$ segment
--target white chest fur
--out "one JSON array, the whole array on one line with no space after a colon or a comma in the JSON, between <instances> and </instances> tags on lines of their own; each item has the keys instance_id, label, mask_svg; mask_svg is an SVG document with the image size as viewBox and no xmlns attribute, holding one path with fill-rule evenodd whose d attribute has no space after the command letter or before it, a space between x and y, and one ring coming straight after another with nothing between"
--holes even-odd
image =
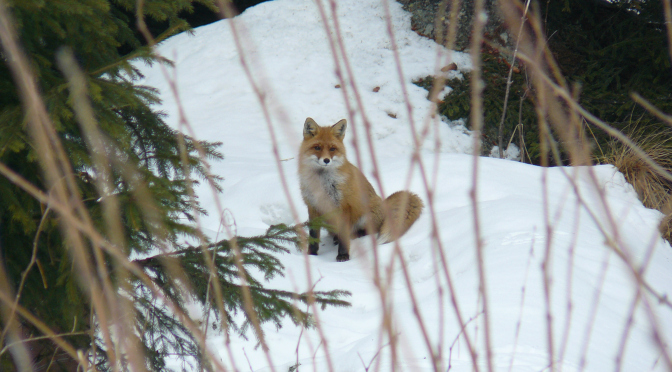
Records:
<instances>
[{"instance_id":1,"label":"white chest fur","mask_svg":"<svg viewBox=\"0 0 672 372\"><path fill-rule=\"evenodd\" d=\"M300 178L301 189L302 195L307 204L314 208L321 213L327 213L335 209L339 208L342 198L342 193L341 188L345 178L339 173L337 167L323 167L318 168L312 167L309 171L302 174Z\"/></svg>"}]
</instances>

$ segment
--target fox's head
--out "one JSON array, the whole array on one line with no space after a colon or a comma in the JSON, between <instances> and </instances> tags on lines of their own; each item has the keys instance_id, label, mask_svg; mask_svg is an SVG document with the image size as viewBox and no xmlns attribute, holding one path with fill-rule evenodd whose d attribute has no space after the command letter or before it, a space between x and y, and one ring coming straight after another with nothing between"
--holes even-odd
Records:
<instances>
[{"instance_id":1,"label":"fox's head","mask_svg":"<svg viewBox=\"0 0 672 372\"><path fill-rule=\"evenodd\" d=\"M326 169L340 167L346 159L345 148L343 141L347 125L347 121L343 119L330 127L321 127L311 118L307 118L304 125L303 134L304 138L301 147L301 161L306 165L317 167L322 167Z\"/></svg>"}]
</instances>

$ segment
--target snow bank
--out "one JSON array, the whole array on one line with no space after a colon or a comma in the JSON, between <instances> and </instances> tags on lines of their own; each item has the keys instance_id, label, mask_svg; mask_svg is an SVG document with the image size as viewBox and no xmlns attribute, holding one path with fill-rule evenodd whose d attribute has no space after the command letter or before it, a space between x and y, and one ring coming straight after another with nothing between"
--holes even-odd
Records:
<instances>
[{"instance_id":1,"label":"snow bank","mask_svg":"<svg viewBox=\"0 0 672 372\"><path fill-rule=\"evenodd\" d=\"M497 370L540 371L549 367L548 316L550 312L554 367L567 371L614 371L619 357L622 371L665 370L665 365L651 336L651 321L640 300L630 328L626 325L636 293L630 270L607 244L611 238L621 243L638 263L648 260L645 278L659 295L672 292L672 249L656 235L660 213L644 208L622 176L612 166L546 169L499 159L480 158L478 178L478 206L484 262L493 363ZM353 139L357 135L364 173L371 174L371 160L364 139L363 117L346 78L345 87L337 75L328 37L315 2L304 0L278 0L254 6L234 20L244 50L243 59L252 72L255 86L246 78L229 19L196 29L193 35L181 34L162 42L157 51L175 62L175 68L144 67L145 84L159 88L170 124L189 133L180 123L180 107L197 138L223 142L224 161L212 164L214 172L226 178L220 201L233 218L238 234L257 234L273 223L293 221L291 205L297 208L300 221L308 218L299 193L295 158L305 118L309 116L324 126L345 118L352 119L346 137L350 160L358 164ZM410 83L414 79L430 75L452 61L461 69L470 67L465 54L448 52L410 31L410 17L395 1L389 4L411 110L410 116L398 77L382 3L376 0L339 0L338 22L367 118L370 122L385 195L408 186L428 203L424 183L417 167L410 167L409 156L413 150L411 120L419 132L428 124L429 132L420 153L434 197L433 210L447 267L442 266L437 243L433 240L430 208L400 241L401 250L432 349L440 355L442 370L472 371L472 362L452 304L445 274L448 270L467 332L485 368L483 300L480 296L472 201L469 197L473 176L472 140L465 129L427 116L432 110L426 91ZM434 371L401 268L392 243L377 248L384 274L393 259L385 306L373 282L373 248L365 238L355 241L351 262L335 263L336 249L325 237L318 256L309 258L316 289L345 289L352 292L352 308L323 310L319 313L334 371L356 371L391 370L389 339L381 326L383 308L392 309L400 370ZM210 333L208 344L221 355L223 364L245 370L264 371L286 371L298 361L302 370L328 371L325 347L315 329L303 332L288 322L282 329L265 327L274 369L253 342L234 337L230 346L234 357L230 360L221 334ZM269 283L272 287L304 291L313 285L306 280L304 255L297 252L281 257L289 275ZM203 186L197 194L209 213L202 226L213 237L220 227L220 215L211 191ZM645 294L664 337L672 333L672 310ZM281 184L265 109L277 139L277 149L290 196L288 200ZM179 99L170 89L171 80L175 78ZM261 106L257 93L262 92L266 104Z\"/></svg>"}]
</instances>

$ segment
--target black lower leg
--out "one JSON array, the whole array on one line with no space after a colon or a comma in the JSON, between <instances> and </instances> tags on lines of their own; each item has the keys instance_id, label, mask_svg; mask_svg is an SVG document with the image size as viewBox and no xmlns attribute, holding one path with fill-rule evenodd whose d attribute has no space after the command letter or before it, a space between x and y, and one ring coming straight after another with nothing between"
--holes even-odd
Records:
<instances>
[{"instance_id":1,"label":"black lower leg","mask_svg":"<svg viewBox=\"0 0 672 372\"><path fill-rule=\"evenodd\" d=\"M349 253L349 240L350 239L346 240L336 235L335 238L335 242L338 241L338 249L337 262L341 262L350 260Z\"/></svg>"},{"instance_id":2,"label":"black lower leg","mask_svg":"<svg viewBox=\"0 0 672 372\"><path fill-rule=\"evenodd\" d=\"M309 230L310 239L309 246L309 254L312 255L317 255L317 253L319 248L319 244L320 230L311 228Z\"/></svg>"},{"instance_id":3,"label":"black lower leg","mask_svg":"<svg viewBox=\"0 0 672 372\"><path fill-rule=\"evenodd\" d=\"M368 235L368 233L366 229L360 229L356 230L355 234L357 238L363 237Z\"/></svg>"}]
</instances>

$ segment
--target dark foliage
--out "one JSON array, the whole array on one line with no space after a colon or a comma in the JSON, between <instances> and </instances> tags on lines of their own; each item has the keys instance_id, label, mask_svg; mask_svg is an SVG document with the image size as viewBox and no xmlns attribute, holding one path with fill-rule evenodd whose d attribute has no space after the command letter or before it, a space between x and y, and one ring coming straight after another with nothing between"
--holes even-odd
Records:
<instances>
[{"instance_id":1,"label":"dark foliage","mask_svg":"<svg viewBox=\"0 0 672 372\"><path fill-rule=\"evenodd\" d=\"M216 8L203 3L193 3L190 9L180 11L177 15L178 18L186 21L190 26L194 28L212 23L221 19L226 16ZM158 20L151 18L146 20L147 27L152 35L159 35L163 34L171 28L170 21ZM246 9L269 0L226 0L231 3L234 14L242 12ZM123 44L119 49L120 54L127 54L132 52L139 45L147 45L145 38L138 30L134 30L134 38L137 43L136 45ZM135 12L124 8L116 9L123 15L129 24L135 24L137 21L135 17Z\"/></svg>"},{"instance_id":2,"label":"dark foliage","mask_svg":"<svg viewBox=\"0 0 672 372\"><path fill-rule=\"evenodd\" d=\"M246 278L247 287L250 291L257 321L262 324L269 322L281 329L283 319L288 318L296 325L312 327L314 323L311 315L296 306L301 303L306 304L314 302L324 308L328 306L351 306L341 298L350 296L349 292L334 290L299 294L288 291L264 288L262 280L256 279L255 274L263 277L263 281L284 275L284 267L276 255L289 252L287 246L298 245L299 241L295 227L276 225L270 227L265 234L253 237L238 237L233 240L225 240L203 247L188 246L169 253L155 255L133 261L142 267L167 300L158 300L153 290L137 277L131 279L134 292L132 299L137 313L134 326L137 332L141 335L148 366L155 370L162 370L167 357L181 356L185 372L201 367L202 357L198 341L176 314L161 304L168 300L183 312L187 305L195 302L202 306L205 314L211 310L216 316L203 326L228 333L231 329L244 338L253 321L242 305L242 294L241 275L235 262L234 245L240 251L243 269L242 276ZM109 370L104 341L100 338L95 339L98 352L93 360L100 370ZM219 282L224 313L218 313L219 306L212 279ZM216 276L211 275L207 258L212 261ZM236 321L236 315L242 315L244 319L241 324ZM172 268L178 267L178 276Z\"/></svg>"},{"instance_id":3,"label":"dark foliage","mask_svg":"<svg viewBox=\"0 0 672 372\"><path fill-rule=\"evenodd\" d=\"M664 112L672 112L672 75L661 2L657 0L640 2L620 1L609 2L598 0L563 0L538 3L544 17L549 46L567 82L578 88L580 103L589 111L620 130L636 120L639 126L653 130L660 130L661 123L630 98L631 93L637 92ZM483 78L486 85L483 98L485 107L484 136L486 148L496 143L496 135L501 117L510 58L502 56L493 43L483 47ZM525 141L532 163L540 164L540 155L536 113L534 109L534 92L529 92L524 65L516 64L519 73L513 73L510 98L507 108L504 130L505 143L510 138L516 125L522 122L525 135ZM469 77L463 80L447 82L455 91L445 97L445 101L440 107L441 113L452 119L469 117ZM611 138L592 127L591 137L603 147ZM562 153L561 162L566 163L569 157Z\"/></svg>"}]
</instances>

